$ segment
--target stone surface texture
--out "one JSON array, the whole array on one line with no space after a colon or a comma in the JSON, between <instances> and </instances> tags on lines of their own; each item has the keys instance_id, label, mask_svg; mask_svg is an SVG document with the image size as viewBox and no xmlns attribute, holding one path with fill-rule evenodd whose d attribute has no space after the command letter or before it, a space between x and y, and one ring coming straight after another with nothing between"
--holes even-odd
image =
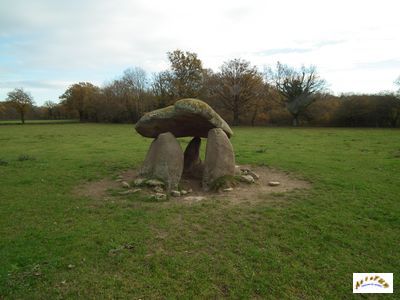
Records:
<instances>
[{"instance_id":1,"label":"stone surface texture","mask_svg":"<svg viewBox=\"0 0 400 300\"><path fill-rule=\"evenodd\" d=\"M157 138L158 135L166 132L170 132L176 137L185 137L189 136L198 137L207 137L209 130L215 128L221 128L229 138L234 134L229 126L207 103L197 99L188 98L180 100L173 105L147 113L137 122L135 128L137 132L143 136L153 138Z\"/></svg>"},{"instance_id":2,"label":"stone surface texture","mask_svg":"<svg viewBox=\"0 0 400 300\"><path fill-rule=\"evenodd\" d=\"M183 152L179 143L171 132L167 132L159 135L152 143L149 149L139 175L151 178L162 180L165 183L168 190L177 188L183 171Z\"/></svg>"},{"instance_id":3,"label":"stone surface texture","mask_svg":"<svg viewBox=\"0 0 400 300\"><path fill-rule=\"evenodd\" d=\"M220 128L216 128L209 131L206 149L206 154L204 163L204 167L202 183L204 189L208 190L210 185L215 180L223 176L235 176L235 158L233 148L227 136L224 131Z\"/></svg>"}]
</instances>

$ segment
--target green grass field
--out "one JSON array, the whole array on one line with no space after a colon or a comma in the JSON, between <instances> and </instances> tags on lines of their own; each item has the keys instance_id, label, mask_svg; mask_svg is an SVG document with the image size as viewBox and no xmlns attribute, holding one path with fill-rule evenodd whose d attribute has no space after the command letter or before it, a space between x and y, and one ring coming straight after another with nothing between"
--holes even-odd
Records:
<instances>
[{"instance_id":1,"label":"green grass field","mask_svg":"<svg viewBox=\"0 0 400 300\"><path fill-rule=\"evenodd\" d=\"M124 200L102 201L73 196L72 190L82 183L116 175L123 170L139 166L151 141L136 134L132 125L57 124L49 126L0 126L0 299L115 298L121 299L198 298L342 299L352 298L352 272L394 272L394 293L385 299L395 299L400 287L400 130L348 129L234 128L235 134L232 140L238 163L262 164L288 171L311 182L313 189L266 196L264 201L232 205L227 201L212 199L190 205L182 204L147 202L133 195Z\"/></svg>"},{"instance_id":2,"label":"green grass field","mask_svg":"<svg viewBox=\"0 0 400 300\"><path fill-rule=\"evenodd\" d=\"M25 123L31 125L35 124L36 125L51 124L55 124L74 123L78 123L79 121L80 120L70 119L61 119L59 120L26 120ZM0 120L0 125L22 125L22 124L21 120Z\"/></svg>"}]
</instances>

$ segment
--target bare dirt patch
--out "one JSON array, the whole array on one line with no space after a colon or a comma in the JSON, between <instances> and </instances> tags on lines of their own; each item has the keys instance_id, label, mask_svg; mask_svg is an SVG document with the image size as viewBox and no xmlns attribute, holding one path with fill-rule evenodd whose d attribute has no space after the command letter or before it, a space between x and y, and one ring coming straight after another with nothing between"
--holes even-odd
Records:
<instances>
[{"instance_id":1,"label":"bare dirt patch","mask_svg":"<svg viewBox=\"0 0 400 300\"><path fill-rule=\"evenodd\" d=\"M115 179L108 178L102 179L98 181L94 181L85 183L78 186L73 190L73 193L78 196L83 196L95 199L104 199L104 197L110 196L110 190L121 188L121 181L132 182L137 176L137 170L127 170L118 175L117 175Z\"/></svg>"},{"instance_id":2,"label":"bare dirt patch","mask_svg":"<svg viewBox=\"0 0 400 300\"><path fill-rule=\"evenodd\" d=\"M182 179L181 184L184 189L193 188L193 196L202 196L208 198L213 197L226 199L235 204L243 202L255 202L260 200L260 197L273 194L281 194L296 190L308 189L311 187L311 183L301 179L297 178L291 173L268 167L262 166L241 165L240 167L250 169L259 175L259 179L252 184L245 183L241 183L234 187L232 191L226 192L222 191L218 192L204 192L199 181L196 180ZM269 186L270 181L279 182L279 186Z\"/></svg>"},{"instance_id":3,"label":"bare dirt patch","mask_svg":"<svg viewBox=\"0 0 400 300\"><path fill-rule=\"evenodd\" d=\"M169 197L169 202L178 203L191 203L201 201L207 201L207 199L225 199L235 204L243 202L256 202L268 195L278 195L292 191L297 190L307 189L311 187L311 183L301 179L297 178L291 173L263 166L257 166L241 165L241 168L248 168L259 175L259 179L252 184L244 183L240 183L234 187L232 191L208 192L204 192L201 186L201 182L198 180L183 178L180 185L182 190L191 191L189 194L178 197ZM98 200L104 199L126 197L130 194L123 194L127 189L122 186L122 182L126 182L130 184L133 190L134 188L133 182L138 177L137 170L128 170L116 175L114 179L102 179L98 181L89 182L76 187L74 194L81 196L89 197ZM150 197L155 194L154 189L141 187L139 193L144 196ZM270 181L279 182L279 186L269 186Z\"/></svg>"}]
</instances>

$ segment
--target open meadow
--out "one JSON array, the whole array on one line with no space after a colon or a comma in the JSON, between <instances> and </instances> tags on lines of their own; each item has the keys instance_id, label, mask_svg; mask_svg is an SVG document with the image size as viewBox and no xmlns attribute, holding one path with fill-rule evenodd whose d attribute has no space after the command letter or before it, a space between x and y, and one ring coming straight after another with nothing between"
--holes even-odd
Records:
<instances>
[{"instance_id":1,"label":"open meadow","mask_svg":"<svg viewBox=\"0 0 400 300\"><path fill-rule=\"evenodd\" d=\"M0 299L115 298L121 299L196 298L344 299L352 297L352 272L394 272L395 294L386 296L394 298L400 285L400 130L382 129L290 128L264 128L234 127L233 143L237 164L263 165L290 172L291 176L308 181L312 188L257 196L257 201L230 202L217 196L195 203L188 204L177 201L151 201L136 194L95 199L74 193L81 184L107 178L115 179L123 171L140 166L151 140L137 134L132 125L80 124L54 124L48 125L0 126ZM181 139L182 146L189 140Z\"/></svg>"}]
</instances>

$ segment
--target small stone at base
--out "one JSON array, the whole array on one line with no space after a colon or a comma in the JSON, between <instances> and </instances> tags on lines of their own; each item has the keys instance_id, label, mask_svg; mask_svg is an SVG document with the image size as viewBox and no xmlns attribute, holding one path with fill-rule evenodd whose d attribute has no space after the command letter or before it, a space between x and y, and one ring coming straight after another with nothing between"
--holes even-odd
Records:
<instances>
[{"instance_id":1,"label":"small stone at base","mask_svg":"<svg viewBox=\"0 0 400 300\"><path fill-rule=\"evenodd\" d=\"M146 183L149 186L162 186L165 184L161 181L156 179L149 179L151 180L147 180Z\"/></svg>"},{"instance_id":2,"label":"small stone at base","mask_svg":"<svg viewBox=\"0 0 400 300\"><path fill-rule=\"evenodd\" d=\"M134 185L136 186L140 186L144 183L145 179L141 178L138 178L134 180Z\"/></svg>"},{"instance_id":3,"label":"small stone at base","mask_svg":"<svg viewBox=\"0 0 400 300\"><path fill-rule=\"evenodd\" d=\"M130 188L130 184L128 182L124 181L121 182L121 183L124 188Z\"/></svg>"},{"instance_id":4,"label":"small stone at base","mask_svg":"<svg viewBox=\"0 0 400 300\"><path fill-rule=\"evenodd\" d=\"M248 174L254 178L256 180L258 180L260 177L258 174L250 170L248 173Z\"/></svg>"},{"instance_id":5,"label":"small stone at base","mask_svg":"<svg viewBox=\"0 0 400 300\"><path fill-rule=\"evenodd\" d=\"M155 186L153 190L158 193L163 193L164 189L160 186L156 186L156 188Z\"/></svg>"},{"instance_id":6,"label":"small stone at base","mask_svg":"<svg viewBox=\"0 0 400 300\"><path fill-rule=\"evenodd\" d=\"M229 192L234 190L232 189L234 188L231 187L223 189L224 192Z\"/></svg>"},{"instance_id":7,"label":"small stone at base","mask_svg":"<svg viewBox=\"0 0 400 300\"><path fill-rule=\"evenodd\" d=\"M171 193L172 196L175 197L180 197L181 196L181 192L176 190L172 190Z\"/></svg>"},{"instance_id":8,"label":"small stone at base","mask_svg":"<svg viewBox=\"0 0 400 300\"><path fill-rule=\"evenodd\" d=\"M267 184L269 184L269 186L279 186L280 184L280 182L276 181L271 181Z\"/></svg>"},{"instance_id":9,"label":"small stone at base","mask_svg":"<svg viewBox=\"0 0 400 300\"><path fill-rule=\"evenodd\" d=\"M189 197L185 197L184 200L189 201L193 201L195 202L204 200L207 198L200 196L187 196Z\"/></svg>"},{"instance_id":10,"label":"small stone at base","mask_svg":"<svg viewBox=\"0 0 400 300\"><path fill-rule=\"evenodd\" d=\"M156 194L152 196L154 198L158 200L162 200L166 199L166 194L162 193L156 193Z\"/></svg>"},{"instance_id":11,"label":"small stone at base","mask_svg":"<svg viewBox=\"0 0 400 300\"><path fill-rule=\"evenodd\" d=\"M242 175L241 177L240 175L240 180L243 182L248 183L250 184L255 182L254 178L250 175Z\"/></svg>"},{"instance_id":12,"label":"small stone at base","mask_svg":"<svg viewBox=\"0 0 400 300\"><path fill-rule=\"evenodd\" d=\"M141 189L139 188L137 189L132 189L134 190L130 189L125 191L119 192L120 195L125 195L135 193L139 191L141 191Z\"/></svg>"}]
</instances>

